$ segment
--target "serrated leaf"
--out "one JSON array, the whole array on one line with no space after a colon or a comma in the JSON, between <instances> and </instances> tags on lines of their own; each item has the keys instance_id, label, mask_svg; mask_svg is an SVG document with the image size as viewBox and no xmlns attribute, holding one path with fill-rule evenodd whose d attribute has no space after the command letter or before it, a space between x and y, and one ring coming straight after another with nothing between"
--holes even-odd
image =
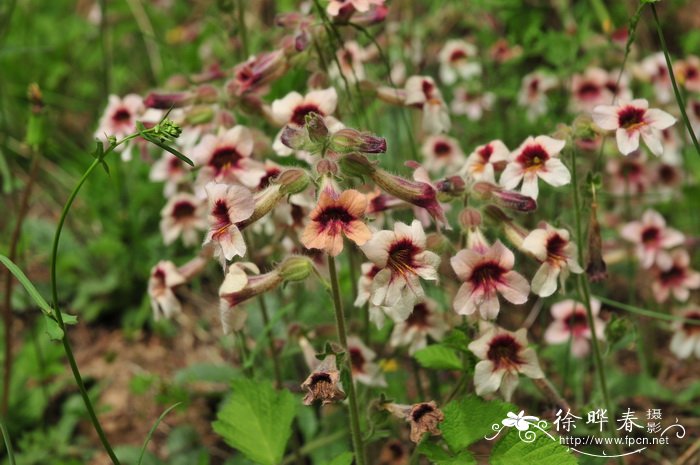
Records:
<instances>
[{"instance_id":1,"label":"serrated leaf","mask_svg":"<svg viewBox=\"0 0 700 465\"><path fill-rule=\"evenodd\" d=\"M516 429L511 429L493 448L489 463L493 465L528 465L532 464L545 465L574 465L578 463L574 455L564 446L560 444L556 436L554 440L535 428L521 433ZM528 433L536 434L536 438L531 442L524 441L520 436Z\"/></svg>"},{"instance_id":2,"label":"serrated leaf","mask_svg":"<svg viewBox=\"0 0 700 465\"><path fill-rule=\"evenodd\" d=\"M281 461L292 430L292 423L299 401L287 390L276 391L270 384L240 378L232 383L233 394L217 415L218 420L213 423L214 431L218 434L231 446L239 450L251 460L264 465L278 465Z\"/></svg>"},{"instance_id":3,"label":"serrated leaf","mask_svg":"<svg viewBox=\"0 0 700 465\"><path fill-rule=\"evenodd\" d=\"M336 457L327 464L330 465L351 465L354 457L354 454L351 452L344 452Z\"/></svg>"},{"instance_id":4,"label":"serrated leaf","mask_svg":"<svg viewBox=\"0 0 700 465\"><path fill-rule=\"evenodd\" d=\"M469 465L476 464L476 461L470 452L465 450L458 453L454 456L436 444L428 441L424 441L418 445L418 452L422 454L432 463L439 465Z\"/></svg>"},{"instance_id":5,"label":"serrated leaf","mask_svg":"<svg viewBox=\"0 0 700 465\"><path fill-rule=\"evenodd\" d=\"M440 426L445 440L452 451L459 451L465 448L493 432L492 425L504 419L509 411L514 411L516 407L508 403L497 401L486 402L475 396L470 396L464 399L450 402L442 410L446 417Z\"/></svg>"},{"instance_id":6,"label":"serrated leaf","mask_svg":"<svg viewBox=\"0 0 700 465\"><path fill-rule=\"evenodd\" d=\"M425 368L445 370L459 370L463 369L463 365L461 359L453 349L440 344L435 344L427 347L416 352L414 356L421 366Z\"/></svg>"}]
</instances>

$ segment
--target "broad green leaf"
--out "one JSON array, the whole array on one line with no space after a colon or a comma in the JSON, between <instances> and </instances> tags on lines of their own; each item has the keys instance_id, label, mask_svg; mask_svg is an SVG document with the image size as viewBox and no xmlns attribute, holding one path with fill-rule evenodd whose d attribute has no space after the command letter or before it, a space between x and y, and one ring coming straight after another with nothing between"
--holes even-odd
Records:
<instances>
[{"instance_id":1,"label":"broad green leaf","mask_svg":"<svg viewBox=\"0 0 700 465\"><path fill-rule=\"evenodd\" d=\"M476 461L470 452L465 450L460 452L453 456L447 451L443 449L437 444L428 441L424 441L418 445L418 451L422 454L432 463L439 465L469 465L476 464Z\"/></svg>"},{"instance_id":2,"label":"broad green leaf","mask_svg":"<svg viewBox=\"0 0 700 465\"><path fill-rule=\"evenodd\" d=\"M419 364L425 368L447 370L461 370L463 366L461 359L454 350L440 344L435 344L427 347L416 352L414 355Z\"/></svg>"},{"instance_id":3,"label":"broad green leaf","mask_svg":"<svg viewBox=\"0 0 700 465\"><path fill-rule=\"evenodd\" d=\"M353 461L354 455L352 452L346 452L337 456L332 460L327 464L329 465L351 465Z\"/></svg>"},{"instance_id":4,"label":"broad green leaf","mask_svg":"<svg viewBox=\"0 0 700 465\"><path fill-rule=\"evenodd\" d=\"M452 451L460 451L475 442L482 439L486 436L491 436L493 432L492 425L499 424L506 416L509 411L515 411L516 407L510 404L499 401L486 402L475 396L470 396L464 399L451 402L442 409L446 419L440 425L445 440Z\"/></svg>"},{"instance_id":5,"label":"broad green leaf","mask_svg":"<svg viewBox=\"0 0 700 465\"><path fill-rule=\"evenodd\" d=\"M519 433L517 429L511 428L504 437L497 442L492 451L489 463L493 465L528 465L532 464L545 465L574 465L578 463L576 457L564 446L559 444L557 436L552 439L540 430L532 428L526 432ZM535 434L534 442L528 442L522 438L529 439L524 435L531 433Z\"/></svg>"},{"instance_id":6,"label":"broad green leaf","mask_svg":"<svg viewBox=\"0 0 700 465\"><path fill-rule=\"evenodd\" d=\"M64 336L64 331L60 327L58 323L51 317L45 315L46 328L46 332L51 340L58 341L62 340Z\"/></svg>"},{"instance_id":7,"label":"broad green leaf","mask_svg":"<svg viewBox=\"0 0 700 465\"><path fill-rule=\"evenodd\" d=\"M288 390L276 391L270 383L239 379L232 383L233 394L217 415L218 420L213 423L214 430L231 446L239 450L251 460L264 465L278 465L282 459L287 443L292 431L291 425L299 402Z\"/></svg>"},{"instance_id":8,"label":"broad green leaf","mask_svg":"<svg viewBox=\"0 0 700 465\"><path fill-rule=\"evenodd\" d=\"M22 285L30 296L39 307L47 316L51 317L53 311L51 307L41 295L29 279L18 266L13 263L9 258L4 255L0 254L0 260Z\"/></svg>"}]
</instances>

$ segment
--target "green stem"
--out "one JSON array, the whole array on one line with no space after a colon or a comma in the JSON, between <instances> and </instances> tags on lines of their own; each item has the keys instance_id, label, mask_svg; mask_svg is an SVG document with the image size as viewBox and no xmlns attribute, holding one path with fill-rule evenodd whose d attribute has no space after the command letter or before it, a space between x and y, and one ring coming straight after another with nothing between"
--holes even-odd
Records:
<instances>
[{"instance_id":1,"label":"green stem","mask_svg":"<svg viewBox=\"0 0 700 465\"><path fill-rule=\"evenodd\" d=\"M345 360L346 360L349 382L347 387L352 441L355 454L355 463L358 465L365 465L366 462L359 421L359 413L357 399L352 372L352 368L348 352L347 335L345 323L345 318L341 298L334 256L328 255L327 263L329 269L338 338L340 343L346 354Z\"/></svg>"},{"instance_id":2,"label":"green stem","mask_svg":"<svg viewBox=\"0 0 700 465\"><path fill-rule=\"evenodd\" d=\"M685 107L685 103L680 92L674 75L672 63L664 37L654 3L649 3L651 7L655 22L657 32L665 58L676 100L686 128L690 135L697 153L700 155L700 144L697 139L689 120Z\"/></svg>"},{"instance_id":3,"label":"green stem","mask_svg":"<svg viewBox=\"0 0 700 465\"><path fill-rule=\"evenodd\" d=\"M595 320L592 311L589 284L585 273L577 274L579 296L582 299L586 309L587 318L591 334L591 340L594 357L594 363L605 405L609 415L612 417L614 413L610 399L607 386L607 382L602 359L595 324ZM578 246L578 257L579 263L584 263L583 241L582 212L581 200L579 195L579 191L577 171L577 153L575 149L572 149L572 164L571 168L572 176L572 187L574 203L574 208L576 232ZM617 430L614 430L614 434L617 434Z\"/></svg>"},{"instance_id":4,"label":"green stem","mask_svg":"<svg viewBox=\"0 0 700 465\"><path fill-rule=\"evenodd\" d=\"M247 28L245 24L245 14L246 0L239 0L236 10L237 16L238 27L240 34L241 44L244 56L244 60L247 60L249 56L248 37L247 32Z\"/></svg>"},{"instance_id":5,"label":"green stem","mask_svg":"<svg viewBox=\"0 0 700 465\"><path fill-rule=\"evenodd\" d=\"M15 460L14 453L10 437L5 424L4 419L0 420L0 430L2 434L7 451L8 456L10 465L14 465L16 464Z\"/></svg>"},{"instance_id":6,"label":"green stem","mask_svg":"<svg viewBox=\"0 0 700 465\"><path fill-rule=\"evenodd\" d=\"M275 379L276 387L277 389L281 389L282 385L282 379L280 363L275 345L274 339L271 329L268 335L269 347L272 360ZM270 327L270 322L269 313L263 296L261 293L257 298L263 321L265 327Z\"/></svg>"}]
</instances>

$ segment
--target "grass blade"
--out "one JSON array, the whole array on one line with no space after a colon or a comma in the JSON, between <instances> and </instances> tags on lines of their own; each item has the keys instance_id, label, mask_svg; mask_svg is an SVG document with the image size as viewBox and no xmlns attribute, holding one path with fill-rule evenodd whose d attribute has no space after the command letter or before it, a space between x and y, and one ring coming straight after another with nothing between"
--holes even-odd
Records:
<instances>
[{"instance_id":1,"label":"grass blade","mask_svg":"<svg viewBox=\"0 0 700 465\"><path fill-rule=\"evenodd\" d=\"M149 432L141 449L137 465L141 465L147 446L151 439L156 429L168 413L181 404L181 402L177 402L168 408L161 414L152 427Z\"/></svg>"}]
</instances>

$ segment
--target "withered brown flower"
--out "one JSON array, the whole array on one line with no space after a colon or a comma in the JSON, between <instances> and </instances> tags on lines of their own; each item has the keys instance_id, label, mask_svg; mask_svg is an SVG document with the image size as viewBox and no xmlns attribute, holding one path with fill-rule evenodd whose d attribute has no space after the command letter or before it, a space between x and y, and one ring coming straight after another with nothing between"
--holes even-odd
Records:
<instances>
[{"instance_id":1,"label":"withered brown flower","mask_svg":"<svg viewBox=\"0 0 700 465\"><path fill-rule=\"evenodd\" d=\"M335 355L328 355L309 376L300 387L308 392L303 399L304 405L310 405L317 400L321 400L323 405L341 400L345 398L345 393L340 382L340 373L337 367Z\"/></svg>"}]
</instances>

